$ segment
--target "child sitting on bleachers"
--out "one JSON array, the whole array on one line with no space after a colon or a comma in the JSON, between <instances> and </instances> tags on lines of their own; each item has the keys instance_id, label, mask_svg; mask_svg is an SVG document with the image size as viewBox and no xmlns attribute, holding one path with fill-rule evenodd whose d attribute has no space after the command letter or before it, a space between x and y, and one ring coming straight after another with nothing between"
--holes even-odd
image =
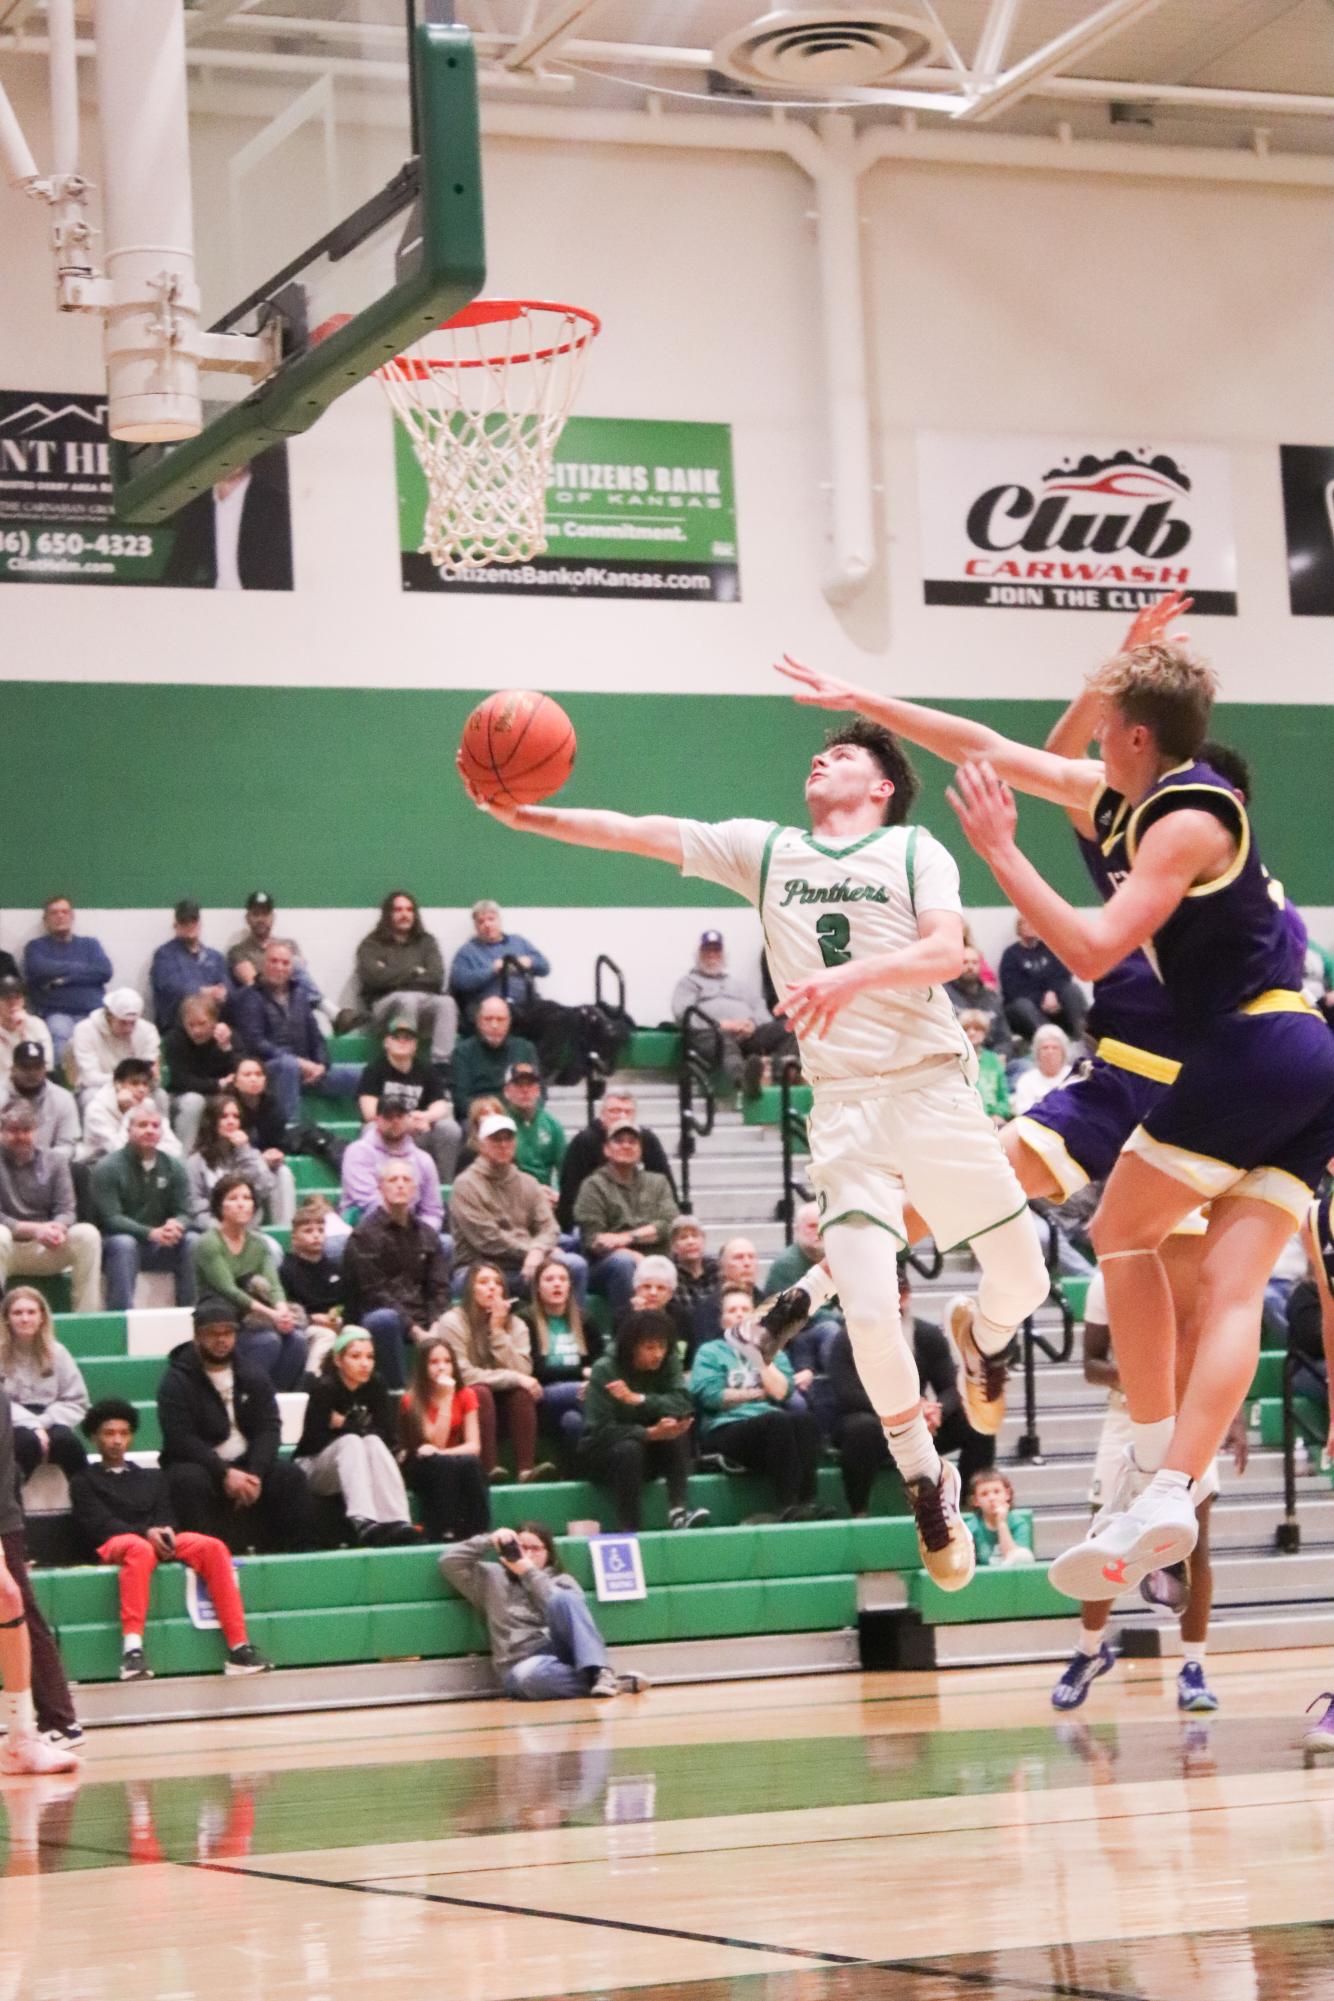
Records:
<instances>
[{"instance_id":1,"label":"child sitting on bleachers","mask_svg":"<svg viewBox=\"0 0 1334 2001\"><path fill-rule=\"evenodd\" d=\"M143 1646L152 1574L159 1562L181 1562L205 1580L227 1647L224 1674L253 1675L269 1671L272 1666L249 1641L240 1591L227 1545L213 1537L176 1529L166 1479L158 1469L140 1466L127 1460L139 1419L133 1403L109 1397L91 1406L82 1425L99 1456L70 1482L70 1499L75 1524L91 1554L101 1562L118 1568L123 1653L119 1679L129 1682L153 1678Z\"/></svg>"},{"instance_id":2,"label":"child sitting on bleachers","mask_svg":"<svg viewBox=\"0 0 1334 2001\"><path fill-rule=\"evenodd\" d=\"M1027 1519L1012 1528L1010 1518L1014 1503L1014 1489L1008 1477L992 1468L974 1474L966 1502L972 1513L970 1523L973 1533L978 1566L1014 1568L1031 1566L1035 1560L1031 1542L1031 1527Z\"/></svg>"}]
</instances>

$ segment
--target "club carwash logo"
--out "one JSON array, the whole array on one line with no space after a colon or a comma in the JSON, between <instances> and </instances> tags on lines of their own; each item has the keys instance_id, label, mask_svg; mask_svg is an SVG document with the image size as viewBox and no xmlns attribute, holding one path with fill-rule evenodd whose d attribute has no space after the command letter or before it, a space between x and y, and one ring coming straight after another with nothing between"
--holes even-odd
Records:
<instances>
[{"instance_id":1,"label":"club carwash logo","mask_svg":"<svg viewBox=\"0 0 1334 2001\"><path fill-rule=\"evenodd\" d=\"M930 437L923 460L928 603L1062 609L1135 611L1168 590L1206 591L1211 611L1235 611L1229 535L1225 534L1226 481L1211 469L1217 453L1199 452L1211 471L1208 492L1202 495L1180 447L1143 449L1103 445L1057 453L1042 439L992 439L982 442Z\"/></svg>"}]
</instances>

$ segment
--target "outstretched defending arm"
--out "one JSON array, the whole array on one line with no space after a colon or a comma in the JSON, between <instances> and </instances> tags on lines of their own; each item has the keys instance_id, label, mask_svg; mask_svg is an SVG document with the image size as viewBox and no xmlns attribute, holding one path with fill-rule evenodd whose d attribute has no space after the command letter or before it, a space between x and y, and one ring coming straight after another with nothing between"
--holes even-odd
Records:
<instances>
[{"instance_id":1,"label":"outstretched defending arm","mask_svg":"<svg viewBox=\"0 0 1334 2001\"><path fill-rule=\"evenodd\" d=\"M473 802L499 822L521 831L535 833L572 845L616 852L624 852L662 861L680 869L684 858L678 820L666 815L634 816L612 811L530 806L510 806L482 800L460 768L460 777Z\"/></svg>"},{"instance_id":2,"label":"outstretched defending arm","mask_svg":"<svg viewBox=\"0 0 1334 2001\"><path fill-rule=\"evenodd\" d=\"M1195 883L1221 875L1232 856L1232 839L1212 814L1191 809L1177 811L1151 825L1140 842L1130 874L1107 903L1093 910L1075 909L1047 883L1016 845L1017 814L1012 792L986 762L961 768L947 794L975 851L983 858L1017 910L1078 978L1099 979L1133 950L1148 943Z\"/></svg>"},{"instance_id":3,"label":"outstretched defending arm","mask_svg":"<svg viewBox=\"0 0 1334 2001\"><path fill-rule=\"evenodd\" d=\"M1071 702L1048 734L1044 747L1048 753L1070 759L1085 759L1097 728L1102 698L1086 684ZM1172 592L1141 609L1132 622L1121 647L1123 653L1142 645L1162 642L1173 621L1191 609L1193 598ZM1067 808L1071 820L1082 835L1091 836L1093 832L1092 820L1087 811ZM1179 633L1172 636L1179 643L1185 643L1187 634Z\"/></svg>"}]
</instances>

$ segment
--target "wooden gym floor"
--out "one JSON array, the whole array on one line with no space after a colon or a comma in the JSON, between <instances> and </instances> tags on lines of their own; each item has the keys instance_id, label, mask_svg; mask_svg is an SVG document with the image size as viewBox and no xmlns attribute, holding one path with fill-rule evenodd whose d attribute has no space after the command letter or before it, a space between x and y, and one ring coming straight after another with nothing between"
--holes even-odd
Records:
<instances>
[{"instance_id":1,"label":"wooden gym floor","mask_svg":"<svg viewBox=\"0 0 1334 2001\"><path fill-rule=\"evenodd\" d=\"M660 1689L613 1703L522 1707L496 1702L93 1732L78 1780L0 1781L0 2001L315 2001L362 1994L438 1993L471 2001L584 1995L654 2001L1047 2001L1329 2001L1334 1994L1334 1763L1308 1770L1300 1742L1305 1702L1334 1683L1334 1653L1223 1656L1209 1671L1223 1706L1214 1718L1178 1717L1170 1665L1123 1662L1070 1718L1051 1711L1047 1665L912 1676L832 1676Z\"/></svg>"}]
</instances>

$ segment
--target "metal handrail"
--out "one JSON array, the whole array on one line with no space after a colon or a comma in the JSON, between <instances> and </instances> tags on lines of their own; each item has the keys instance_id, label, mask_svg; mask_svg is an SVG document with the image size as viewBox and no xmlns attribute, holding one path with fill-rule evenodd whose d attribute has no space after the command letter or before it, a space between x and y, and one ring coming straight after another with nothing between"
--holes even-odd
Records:
<instances>
[{"instance_id":1,"label":"metal handrail","mask_svg":"<svg viewBox=\"0 0 1334 2001\"><path fill-rule=\"evenodd\" d=\"M711 1078L721 1063L724 1046L722 1033L717 1024L694 1003L685 1010L681 1020L682 1049L678 1085L682 1209L688 1212L690 1207L690 1164L699 1138L709 1137L714 1128L717 1104ZM706 1054L696 1043L693 1023L699 1023L709 1032ZM703 1102L703 1117L694 1110L697 1091Z\"/></svg>"},{"instance_id":2,"label":"metal handrail","mask_svg":"<svg viewBox=\"0 0 1334 2001\"><path fill-rule=\"evenodd\" d=\"M1284 1514L1275 1531L1275 1549L1283 1553L1298 1553L1301 1546L1301 1528L1298 1518L1295 1452L1297 1435L1294 1382L1297 1361L1290 1334L1282 1374L1282 1431Z\"/></svg>"},{"instance_id":3,"label":"metal handrail","mask_svg":"<svg viewBox=\"0 0 1334 2001\"><path fill-rule=\"evenodd\" d=\"M779 1075L780 1099L780 1131L782 1154L782 1190L780 1219L783 1223L785 1244L790 1246L794 1240L795 1212L794 1140L805 1138L805 1121L792 1105L792 1091L801 1074L799 1057L790 1053L781 1060Z\"/></svg>"},{"instance_id":4,"label":"metal handrail","mask_svg":"<svg viewBox=\"0 0 1334 2001\"><path fill-rule=\"evenodd\" d=\"M507 953L502 957L500 975L502 996L508 1000L508 980L511 972L526 986L525 1005L531 1002L535 996L535 977L531 969L523 966L515 955Z\"/></svg>"},{"instance_id":5,"label":"metal handrail","mask_svg":"<svg viewBox=\"0 0 1334 2001\"><path fill-rule=\"evenodd\" d=\"M1035 1372L1037 1350L1056 1363L1067 1362L1074 1351L1075 1319L1067 1301L1057 1286L1060 1238L1058 1226L1050 1216L1042 1217L1048 1228L1046 1264L1049 1277L1049 1297L1054 1293L1057 1299L1062 1321L1062 1333L1059 1345L1054 1345L1044 1336L1037 1332L1031 1315L1025 1319L1020 1330L1024 1379L1025 1427L1016 1445L1017 1458L1032 1463L1042 1463L1041 1443L1037 1427L1037 1402Z\"/></svg>"},{"instance_id":6,"label":"metal handrail","mask_svg":"<svg viewBox=\"0 0 1334 2001\"><path fill-rule=\"evenodd\" d=\"M626 984L623 972L617 963L607 953L599 953L595 959L594 980L595 989L594 998L598 1006L621 1014L625 1014ZM616 982L617 998L614 1007L606 1000L603 990L603 977L604 971L613 976Z\"/></svg>"}]
</instances>

